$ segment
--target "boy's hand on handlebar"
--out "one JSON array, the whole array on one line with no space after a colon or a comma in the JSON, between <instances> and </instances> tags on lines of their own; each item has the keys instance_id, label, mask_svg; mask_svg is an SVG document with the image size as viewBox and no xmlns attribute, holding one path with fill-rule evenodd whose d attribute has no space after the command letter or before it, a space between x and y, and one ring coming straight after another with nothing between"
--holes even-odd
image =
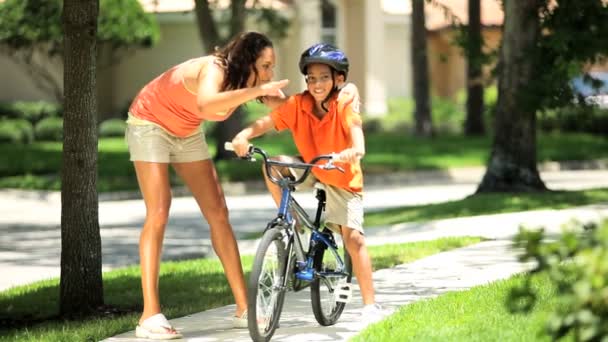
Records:
<instances>
[{"instance_id":1,"label":"boy's hand on handlebar","mask_svg":"<svg viewBox=\"0 0 608 342\"><path fill-rule=\"evenodd\" d=\"M248 139L242 137L236 136L232 141L233 148L235 153L236 154L240 157L245 157L248 155L249 149L250 144Z\"/></svg>"},{"instance_id":2,"label":"boy's hand on handlebar","mask_svg":"<svg viewBox=\"0 0 608 342\"><path fill-rule=\"evenodd\" d=\"M334 156L334 161L341 162L349 163L353 164L359 162L359 161L363 155L363 154L359 152L352 148L348 148L338 153Z\"/></svg>"}]
</instances>

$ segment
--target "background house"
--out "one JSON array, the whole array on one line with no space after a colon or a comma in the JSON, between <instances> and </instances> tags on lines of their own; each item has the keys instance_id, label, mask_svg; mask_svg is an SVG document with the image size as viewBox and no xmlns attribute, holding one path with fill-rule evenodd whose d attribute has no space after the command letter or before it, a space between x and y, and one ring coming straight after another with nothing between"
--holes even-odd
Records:
<instances>
[{"instance_id":1,"label":"background house","mask_svg":"<svg viewBox=\"0 0 608 342\"><path fill-rule=\"evenodd\" d=\"M349 80L357 84L361 93L366 114L379 115L387 112L387 97L410 97L412 93L411 84L410 30L411 8L410 0L308 0L303 1L273 1L273 6L292 21L287 38L275 42L278 58L276 72L277 77L290 79L289 93L300 91L305 85L297 67L299 56L304 49L318 41L332 42L345 50L351 62ZM104 116L121 114L139 89L149 80L172 65L184 60L201 55L203 50L195 23L194 0L139 0L147 11L156 13L161 28L161 41L155 48L139 50L123 59L120 64L100 70L98 80L100 113ZM451 96L465 85L465 62L458 48L450 44L455 30L450 28L451 20L445 16L443 8L426 4L427 27L429 31L429 59L432 93L441 96ZM37 89L26 73L19 69L6 57L0 56L0 79L6 80L0 84L0 101L53 99ZM502 21L502 13L499 3L494 0L482 0L482 22L487 45L491 48L497 46L500 39L500 25ZM450 9L462 22L466 22L467 0L436 0ZM249 25L247 29L255 29L255 25Z\"/></svg>"}]
</instances>

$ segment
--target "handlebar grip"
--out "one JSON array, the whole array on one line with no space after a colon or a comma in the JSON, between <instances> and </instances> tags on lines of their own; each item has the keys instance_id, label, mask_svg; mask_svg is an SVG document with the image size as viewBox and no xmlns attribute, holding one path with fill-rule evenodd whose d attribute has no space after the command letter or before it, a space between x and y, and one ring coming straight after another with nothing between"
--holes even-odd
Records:
<instances>
[{"instance_id":1,"label":"handlebar grip","mask_svg":"<svg viewBox=\"0 0 608 342\"><path fill-rule=\"evenodd\" d=\"M228 151L234 151L234 147L232 143L230 142L225 142L224 147L225 150Z\"/></svg>"}]
</instances>

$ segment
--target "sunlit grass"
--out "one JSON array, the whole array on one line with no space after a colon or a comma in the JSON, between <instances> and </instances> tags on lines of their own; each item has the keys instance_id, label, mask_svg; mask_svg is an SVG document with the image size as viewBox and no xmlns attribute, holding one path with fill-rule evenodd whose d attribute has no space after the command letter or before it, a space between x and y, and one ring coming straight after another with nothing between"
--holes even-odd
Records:
<instances>
[{"instance_id":1,"label":"sunlit grass","mask_svg":"<svg viewBox=\"0 0 608 342\"><path fill-rule=\"evenodd\" d=\"M126 331L133 330L142 308L139 267L131 267L104 273L104 291L105 303L125 313L118 315L106 315L69 321L62 320L58 316L59 279L38 282L31 285L17 287L0 293L0 320L3 324L0 330L0 341L97 341ZM169 318L181 317L193 313L233 303L233 299L220 262L214 259L199 259L179 262L166 262L161 265L160 282L164 314ZM458 237L411 243L370 247L370 253L375 269L384 268L411 261L443 251L465 246L481 241L481 238L469 237ZM242 258L245 271L249 273L253 259L250 255Z\"/></svg>"},{"instance_id":2,"label":"sunlit grass","mask_svg":"<svg viewBox=\"0 0 608 342\"><path fill-rule=\"evenodd\" d=\"M417 302L400 308L397 313L378 323L367 327L364 331L352 340L358 342L367 341L480 341L548 341L552 340L543 332L548 318L557 305L555 288L546 276L534 279L533 286L538 296L533 311L528 314L512 313L507 310L507 299L511 288L522 283L523 277L519 275L506 280L499 281L460 292L451 292L436 298Z\"/></svg>"},{"instance_id":3,"label":"sunlit grass","mask_svg":"<svg viewBox=\"0 0 608 342\"><path fill-rule=\"evenodd\" d=\"M410 206L379 211L365 214L365 220L366 227L370 227L405 222L422 221L489 214L493 214L543 209L559 209L596 203L608 203L608 188L599 189L572 191L559 191L536 193L502 193L480 194L459 200L427 205Z\"/></svg>"},{"instance_id":4,"label":"sunlit grass","mask_svg":"<svg viewBox=\"0 0 608 342\"><path fill-rule=\"evenodd\" d=\"M431 139L413 137L405 133L385 132L371 132L366 134L366 155L363 161L364 172L368 174L400 171L423 170L444 170L450 168L477 166L484 166L490 153L491 139L486 137L441 136ZM29 145L0 144L0 188L44 189L59 190L62 143L54 142L36 142ZM608 140L601 137L583 134L543 134L539 136L538 149L538 162L549 161L608 159ZM98 168L99 172L98 187L99 191L133 190L138 188L132 164L123 138L105 138L99 140ZM224 181L261 180L260 163L249 163L239 160L221 161L216 164L220 178ZM254 140L255 144L259 145L273 155L280 154L298 154L288 131L277 134L270 134ZM215 151L215 142L209 137L210 151ZM175 176L171 182L175 185L181 185Z\"/></svg>"}]
</instances>

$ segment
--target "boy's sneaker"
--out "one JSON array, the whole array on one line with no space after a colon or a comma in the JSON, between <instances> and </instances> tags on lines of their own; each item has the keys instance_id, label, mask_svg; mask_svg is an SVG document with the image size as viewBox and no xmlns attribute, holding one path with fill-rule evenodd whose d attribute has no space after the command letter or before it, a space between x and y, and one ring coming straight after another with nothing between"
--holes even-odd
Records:
<instances>
[{"instance_id":1,"label":"boy's sneaker","mask_svg":"<svg viewBox=\"0 0 608 342\"><path fill-rule=\"evenodd\" d=\"M373 304L365 305L362 309L360 318L363 323L368 324L376 323L377 322L392 314L392 311L387 310L383 308L379 303L375 303Z\"/></svg>"}]
</instances>

